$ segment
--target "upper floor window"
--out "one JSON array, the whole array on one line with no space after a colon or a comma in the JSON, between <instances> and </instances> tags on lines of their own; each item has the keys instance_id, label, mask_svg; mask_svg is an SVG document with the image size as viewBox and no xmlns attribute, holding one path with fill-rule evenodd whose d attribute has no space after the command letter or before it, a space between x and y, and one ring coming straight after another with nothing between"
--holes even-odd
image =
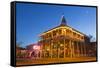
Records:
<instances>
[{"instance_id":1,"label":"upper floor window","mask_svg":"<svg viewBox=\"0 0 100 68\"><path fill-rule=\"evenodd\" d=\"M60 29L58 31L60 35L62 32L62 30Z\"/></svg>"},{"instance_id":2,"label":"upper floor window","mask_svg":"<svg viewBox=\"0 0 100 68\"><path fill-rule=\"evenodd\" d=\"M53 36L57 35L56 34L56 31L53 31Z\"/></svg>"}]
</instances>

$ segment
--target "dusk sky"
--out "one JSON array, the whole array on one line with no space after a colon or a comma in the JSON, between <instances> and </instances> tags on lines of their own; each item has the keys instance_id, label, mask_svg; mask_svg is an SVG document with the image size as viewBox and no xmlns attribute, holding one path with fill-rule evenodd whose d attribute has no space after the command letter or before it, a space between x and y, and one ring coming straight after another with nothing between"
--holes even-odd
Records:
<instances>
[{"instance_id":1,"label":"dusk sky","mask_svg":"<svg viewBox=\"0 0 100 68\"><path fill-rule=\"evenodd\" d=\"M50 29L59 25L61 20L61 16L64 15L68 25L87 35L92 35L95 39L96 37L96 8L94 7L85 7L73 6L69 6L53 5L39 4L23 3L17 3L16 6L16 42L19 43L21 42L22 47L24 47L30 44L35 43L39 40L39 35L45 31L49 30Z\"/></svg>"}]
</instances>

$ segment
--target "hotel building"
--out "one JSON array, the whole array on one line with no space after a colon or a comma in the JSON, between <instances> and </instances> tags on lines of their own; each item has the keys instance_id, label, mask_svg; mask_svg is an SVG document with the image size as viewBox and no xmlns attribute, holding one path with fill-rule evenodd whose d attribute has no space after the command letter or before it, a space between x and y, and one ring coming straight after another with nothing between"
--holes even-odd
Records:
<instances>
[{"instance_id":1,"label":"hotel building","mask_svg":"<svg viewBox=\"0 0 100 68\"><path fill-rule=\"evenodd\" d=\"M64 16L62 16L61 20L61 24L56 27L53 28L47 31L46 31L41 34L40 35L40 41L39 39L38 43L41 47L40 56L42 58L64 58L71 57L69 58L77 57L81 57L88 56L87 50L88 51L87 47L90 43L90 40L88 36L81 32L69 26L68 27L67 21L66 21Z\"/></svg>"}]
</instances>

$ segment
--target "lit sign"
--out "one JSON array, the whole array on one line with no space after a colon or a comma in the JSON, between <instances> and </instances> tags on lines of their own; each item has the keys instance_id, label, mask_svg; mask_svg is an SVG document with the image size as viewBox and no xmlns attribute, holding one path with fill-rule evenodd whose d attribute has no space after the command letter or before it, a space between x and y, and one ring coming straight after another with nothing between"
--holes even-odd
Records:
<instances>
[{"instance_id":1,"label":"lit sign","mask_svg":"<svg viewBox=\"0 0 100 68\"><path fill-rule=\"evenodd\" d=\"M40 50L40 46L36 45L32 47L34 48L32 49L39 50Z\"/></svg>"}]
</instances>

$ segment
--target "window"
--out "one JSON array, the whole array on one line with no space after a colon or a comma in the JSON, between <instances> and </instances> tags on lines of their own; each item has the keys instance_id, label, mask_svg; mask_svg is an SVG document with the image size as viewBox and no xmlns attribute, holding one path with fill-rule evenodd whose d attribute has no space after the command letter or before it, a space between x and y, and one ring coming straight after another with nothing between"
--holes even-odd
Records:
<instances>
[{"instance_id":1,"label":"window","mask_svg":"<svg viewBox=\"0 0 100 68\"><path fill-rule=\"evenodd\" d=\"M50 57L49 52L48 50L47 52L46 50L45 55L47 58Z\"/></svg>"},{"instance_id":2,"label":"window","mask_svg":"<svg viewBox=\"0 0 100 68\"><path fill-rule=\"evenodd\" d=\"M53 36L57 35L56 34L56 31L53 31Z\"/></svg>"},{"instance_id":3,"label":"window","mask_svg":"<svg viewBox=\"0 0 100 68\"><path fill-rule=\"evenodd\" d=\"M66 31L66 29L63 29L62 34L65 35Z\"/></svg>"},{"instance_id":4,"label":"window","mask_svg":"<svg viewBox=\"0 0 100 68\"><path fill-rule=\"evenodd\" d=\"M81 37L81 39L84 39L84 37Z\"/></svg>"},{"instance_id":5,"label":"window","mask_svg":"<svg viewBox=\"0 0 100 68\"><path fill-rule=\"evenodd\" d=\"M78 35L78 38L80 38L80 35Z\"/></svg>"},{"instance_id":6,"label":"window","mask_svg":"<svg viewBox=\"0 0 100 68\"><path fill-rule=\"evenodd\" d=\"M63 33L62 32L60 28L59 30L59 34Z\"/></svg>"},{"instance_id":7,"label":"window","mask_svg":"<svg viewBox=\"0 0 100 68\"><path fill-rule=\"evenodd\" d=\"M62 58L64 57L64 51L61 51L59 57Z\"/></svg>"},{"instance_id":8,"label":"window","mask_svg":"<svg viewBox=\"0 0 100 68\"><path fill-rule=\"evenodd\" d=\"M53 51L52 57L55 58L59 57L58 56L58 50L54 50L56 51Z\"/></svg>"},{"instance_id":9,"label":"window","mask_svg":"<svg viewBox=\"0 0 100 68\"><path fill-rule=\"evenodd\" d=\"M68 48L69 46L69 41L67 40L65 40L65 47Z\"/></svg>"},{"instance_id":10,"label":"window","mask_svg":"<svg viewBox=\"0 0 100 68\"><path fill-rule=\"evenodd\" d=\"M60 40L60 44L64 44L64 40Z\"/></svg>"},{"instance_id":11,"label":"window","mask_svg":"<svg viewBox=\"0 0 100 68\"><path fill-rule=\"evenodd\" d=\"M60 44L60 50L64 50L64 45L62 44Z\"/></svg>"},{"instance_id":12,"label":"window","mask_svg":"<svg viewBox=\"0 0 100 68\"><path fill-rule=\"evenodd\" d=\"M53 49L57 49L59 46L60 45L56 43L53 45Z\"/></svg>"}]
</instances>

